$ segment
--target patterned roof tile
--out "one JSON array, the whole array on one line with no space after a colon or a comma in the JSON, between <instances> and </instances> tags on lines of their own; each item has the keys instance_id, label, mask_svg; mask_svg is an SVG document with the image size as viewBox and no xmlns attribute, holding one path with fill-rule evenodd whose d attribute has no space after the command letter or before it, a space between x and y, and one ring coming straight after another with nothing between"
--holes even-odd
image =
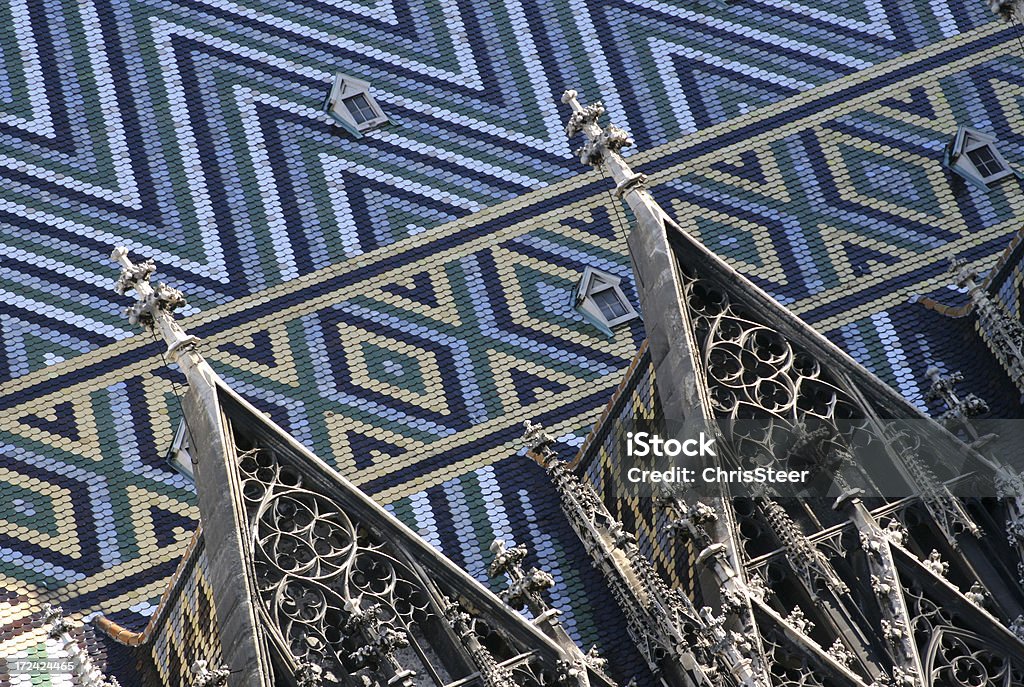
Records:
<instances>
[{"instance_id":1,"label":"patterned roof tile","mask_svg":"<svg viewBox=\"0 0 1024 687\"><path fill-rule=\"evenodd\" d=\"M932 41L984 22L975 3L917 10L902 3L798 5L746 1L722 9L637 2L522 8L377 5L376 10L340 10L205 2L187 7L156 0L125 5L80 4L64 18L20 6L12 38L25 57L8 79L12 98L0 144L11 148L3 200L13 231L1 228L10 251L0 267L2 350L11 379L0 388L0 492L18 505L0 528L0 574L24 595L63 600L71 614L100 610L132 629L144 627L186 546L196 515L190 483L163 462L180 416L180 380L148 336L133 335L119 315L125 300L107 291L114 272L105 255L114 241L159 261L162 278L194 297L183 326L204 339L204 353L232 387L472 571L483 576L486 539L512 531L556 577L574 636L602 641L613 611L588 607L583 594L593 583L534 466L514 457L523 419L539 421L562 440L561 454L571 456L613 393L644 335L639 322L606 340L566 306L574 278L588 264L619 275L634 301L624 240L630 219L596 173L576 176L551 94L570 82L601 97L646 148L630 160L686 228L912 398L924 354L885 355L885 347L917 345L906 300L944 288L947 255L989 266L1020 226L1020 183L1012 178L987 192L967 187L941 169L942 148L961 123L994 132L1011 162L1024 153L1015 108L1024 61L1013 29L991 24L932 45ZM335 67L369 78L394 125L353 141L332 130L316 106ZM21 81L51 64L73 107L54 115ZM108 47L74 63L70 58L109 34ZM693 36L731 51L715 56ZM89 64L95 79L74 77ZM636 664L623 648L620 666Z\"/></svg>"}]
</instances>

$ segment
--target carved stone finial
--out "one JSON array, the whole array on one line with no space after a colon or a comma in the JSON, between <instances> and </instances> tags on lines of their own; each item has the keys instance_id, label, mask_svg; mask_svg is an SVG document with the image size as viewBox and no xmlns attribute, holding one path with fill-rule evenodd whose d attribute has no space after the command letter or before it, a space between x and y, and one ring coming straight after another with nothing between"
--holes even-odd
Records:
<instances>
[{"instance_id":1,"label":"carved stone finial","mask_svg":"<svg viewBox=\"0 0 1024 687\"><path fill-rule=\"evenodd\" d=\"M942 561L941 554L935 549L933 549L926 560L922 562L923 566L938 576L943 577L948 573L949 567L949 563Z\"/></svg>"},{"instance_id":2,"label":"carved stone finial","mask_svg":"<svg viewBox=\"0 0 1024 687\"><path fill-rule=\"evenodd\" d=\"M1024 524L1019 513L1015 512L1006 520L1007 539L1011 546L1018 546L1024 544ZM1018 496L1021 492L1016 492L1012 496Z\"/></svg>"},{"instance_id":3,"label":"carved stone finial","mask_svg":"<svg viewBox=\"0 0 1024 687\"><path fill-rule=\"evenodd\" d=\"M295 673L296 683L298 687L320 687L323 683L323 669L317 665L309 662L305 662L299 665Z\"/></svg>"},{"instance_id":4,"label":"carved stone finial","mask_svg":"<svg viewBox=\"0 0 1024 687\"><path fill-rule=\"evenodd\" d=\"M873 574L871 577L871 586L876 595L882 598L887 598L894 588L892 583L887 579Z\"/></svg>"},{"instance_id":5,"label":"carved stone finial","mask_svg":"<svg viewBox=\"0 0 1024 687\"><path fill-rule=\"evenodd\" d=\"M610 124L602 129L597 122L606 110L600 101L584 106L577 99L578 93L573 90L566 90L562 97L562 102L569 105L573 111L566 125L566 134L570 137L582 132L588 138L583 147L576 151L582 163L596 167L611 159L617 160L616 169L612 172L618 184L617 192L620 197L630 189L643 183L645 176L632 173L618 155L622 148L632 145L632 141L626 132L614 124Z\"/></svg>"},{"instance_id":6,"label":"carved stone finial","mask_svg":"<svg viewBox=\"0 0 1024 687\"><path fill-rule=\"evenodd\" d=\"M951 258L949 262L949 271L953 273L958 287L971 289L976 286L976 281L980 275L977 269L969 266L964 260Z\"/></svg>"},{"instance_id":7,"label":"carved stone finial","mask_svg":"<svg viewBox=\"0 0 1024 687\"><path fill-rule=\"evenodd\" d=\"M755 574L747 581L747 587L751 598L756 599L763 602L772 596L773 591L767 587L763 578L759 574Z\"/></svg>"},{"instance_id":8,"label":"carved stone finial","mask_svg":"<svg viewBox=\"0 0 1024 687\"><path fill-rule=\"evenodd\" d=\"M585 659L588 665L602 672L605 672L608 664L608 660L602 656L600 651L597 645L592 645L585 655Z\"/></svg>"},{"instance_id":9,"label":"carved stone finial","mask_svg":"<svg viewBox=\"0 0 1024 687\"><path fill-rule=\"evenodd\" d=\"M48 603L44 603L42 608L43 612L43 621L51 626L48 631L49 636L53 638L58 638L63 634L70 631L71 627L67 620L64 618L62 606L53 606Z\"/></svg>"},{"instance_id":10,"label":"carved stone finial","mask_svg":"<svg viewBox=\"0 0 1024 687\"><path fill-rule=\"evenodd\" d=\"M173 312L186 304L185 297L181 292L162 283L158 283L155 287L149 282L156 269L155 265L151 259L135 265L129 258L125 247L116 247L111 254L111 259L121 265L122 269L114 290L120 294L126 294L130 291L134 291L137 297L136 303L125 311L130 323L137 324L150 331L157 331L168 345L168 356L176 362L178 349L187 344L191 346L198 342L198 338L185 334L173 319Z\"/></svg>"},{"instance_id":11,"label":"carved stone finial","mask_svg":"<svg viewBox=\"0 0 1024 687\"><path fill-rule=\"evenodd\" d=\"M376 665L394 662L394 651L409 646L409 640L406 632L380 620L382 608L381 604L373 604L365 608L362 607L360 598L351 598L346 600L344 608L349 614L343 628L347 635L361 634L364 641L350 655L351 660L358 666Z\"/></svg>"},{"instance_id":12,"label":"carved stone finial","mask_svg":"<svg viewBox=\"0 0 1024 687\"><path fill-rule=\"evenodd\" d=\"M987 595L984 586L978 582L974 582L969 591L964 594L966 598L979 607L983 607L987 599Z\"/></svg>"},{"instance_id":13,"label":"carved stone finial","mask_svg":"<svg viewBox=\"0 0 1024 687\"><path fill-rule=\"evenodd\" d=\"M926 401L941 401L947 409L940 418L948 424L959 424L964 426L971 432L973 437L978 438L977 434L969 424L968 420L988 412L989 408L985 401L973 393L969 393L962 397L958 395L955 389L958 384L963 381L963 374L957 371L944 376L935 365L928 367L926 374L932 382L925 394Z\"/></svg>"},{"instance_id":14,"label":"carved stone finial","mask_svg":"<svg viewBox=\"0 0 1024 687\"><path fill-rule=\"evenodd\" d=\"M207 661L199 659L193 662L190 669L193 676L192 687L212 687L221 685L225 685L230 674L230 670L226 665L216 670L209 670Z\"/></svg>"},{"instance_id":15,"label":"carved stone finial","mask_svg":"<svg viewBox=\"0 0 1024 687\"><path fill-rule=\"evenodd\" d=\"M1024 1L1020 0L989 0L989 7L991 11L1005 21L1010 22L1015 22L1024 21Z\"/></svg>"},{"instance_id":16,"label":"carved stone finial","mask_svg":"<svg viewBox=\"0 0 1024 687\"><path fill-rule=\"evenodd\" d=\"M505 541L499 538L492 542L490 550L496 554L487 572L493 577L504 574L510 583L500 597L513 608L528 606L535 615L540 615L549 610L541 595L542 592L554 586L554 578L549 574L534 567L525 572L521 564L528 552L525 546L521 545L510 548L506 546Z\"/></svg>"},{"instance_id":17,"label":"carved stone finial","mask_svg":"<svg viewBox=\"0 0 1024 687\"><path fill-rule=\"evenodd\" d=\"M1018 615L1010 624L1008 629L1020 640L1024 642L1024 615Z\"/></svg>"},{"instance_id":18,"label":"carved stone finial","mask_svg":"<svg viewBox=\"0 0 1024 687\"><path fill-rule=\"evenodd\" d=\"M826 652L829 656L842 665L849 667L853 664L855 657L852 652L850 652L838 637Z\"/></svg>"},{"instance_id":19,"label":"carved stone finial","mask_svg":"<svg viewBox=\"0 0 1024 687\"><path fill-rule=\"evenodd\" d=\"M530 453L534 453L553 442L554 438L545 432L542 425L533 423L528 420L524 422L524 433L521 440L526 446Z\"/></svg>"},{"instance_id":20,"label":"carved stone finial","mask_svg":"<svg viewBox=\"0 0 1024 687\"><path fill-rule=\"evenodd\" d=\"M787 616L786 621L796 630L804 634L808 634L814 627L814 623L807 618L799 606L795 606Z\"/></svg>"},{"instance_id":21,"label":"carved stone finial","mask_svg":"<svg viewBox=\"0 0 1024 687\"><path fill-rule=\"evenodd\" d=\"M111 252L111 258L123 267L114 291L122 295L134 290L138 296L137 304L125 311L131 324L139 324L148 329L154 328L154 311L158 308L163 311L169 313L185 305L185 298L181 292L162 283L154 287L149 282L156 268L152 259L135 265L127 256L127 248L117 247Z\"/></svg>"},{"instance_id":22,"label":"carved stone finial","mask_svg":"<svg viewBox=\"0 0 1024 687\"><path fill-rule=\"evenodd\" d=\"M707 547L712 541L705 525L718 520L718 515L713 507L699 501L689 504L684 499L674 496L663 499L663 505L671 508L676 516L666 527L685 539L692 541L698 546Z\"/></svg>"},{"instance_id":23,"label":"carved stone finial","mask_svg":"<svg viewBox=\"0 0 1024 687\"><path fill-rule=\"evenodd\" d=\"M906 631L902 622L898 620L892 620L882 619L881 624L882 634L884 638L894 645L898 646L902 644L906 635Z\"/></svg>"},{"instance_id":24,"label":"carved stone finial","mask_svg":"<svg viewBox=\"0 0 1024 687\"><path fill-rule=\"evenodd\" d=\"M584 109L577 99L578 95L577 90L569 89L562 94L561 102L570 106L574 112L580 112Z\"/></svg>"},{"instance_id":25,"label":"carved stone finial","mask_svg":"<svg viewBox=\"0 0 1024 687\"><path fill-rule=\"evenodd\" d=\"M889 521L883 533L889 540L893 544L901 546L905 546L908 539L908 534L900 521L892 517Z\"/></svg>"},{"instance_id":26,"label":"carved stone finial","mask_svg":"<svg viewBox=\"0 0 1024 687\"><path fill-rule=\"evenodd\" d=\"M499 538L494 540L489 548L496 555L487 571L492 577L504 574L517 578L523 576L521 564L527 554L527 549L523 545L508 548L504 540Z\"/></svg>"},{"instance_id":27,"label":"carved stone finial","mask_svg":"<svg viewBox=\"0 0 1024 687\"><path fill-rule=\"evenodd\" d=\"M891 684L895 687L916 687L918 684L915 671L904 668L897 667L893 669Z\"/></svg>"}]
</instances>

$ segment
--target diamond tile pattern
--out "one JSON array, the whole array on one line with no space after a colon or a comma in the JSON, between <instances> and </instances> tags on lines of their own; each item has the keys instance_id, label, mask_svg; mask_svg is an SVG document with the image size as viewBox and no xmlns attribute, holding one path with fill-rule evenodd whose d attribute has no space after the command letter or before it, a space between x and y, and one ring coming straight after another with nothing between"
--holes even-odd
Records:
<instances>
[{"instance_id":1,"label":"diamond tile pattern","mask_svg":"<svg viewBox=\"0 0 1024 687\"><path fill-rule=\"evenodd\" d=\"M607 340L568 307L571 286L586 265L619 275L635 303L623 238L629 219L598 174L577 175L553 100L566 84L603 99L644 148L630 159L680 223L915 401L928 358L952 354L934 317L923 331L913 295L948 294L945 261L950 254L989 267L1019 227L1024 201L1015 177L984 193L941 169L942 150L960 123L992 132L1011 163L1024 158L1019 104L1024 63L1013 28L986 24L982 3L811 2L655 3L332 3L152 2L11 3L0 23L0 209L0 371L0 502L13 504L0 517L0 576L18 595L60 601L77 616L96 610L133 629L144 628L186 547L197 516L190 483L163 460L180 417L180 378L148 336L133 334L118 313L128 302L108 289L115 272L106 256L115 242L160 264L159 277L191 296L185 328L204 339L203 353L231 386L481 579L495 533L525 544L558 581L553 593L575 638L599 642L628 680L635 659L608 630L622 625L605 606L585 600L597 586L536 467L515 453L523 419L539 421L558 437L562 456L574 455L620 381L644 335L639 321ZM356 141L333 129L317 108L335 68L369 80L393 124Z\"/></svg>"},{"instance_id":2,"label":"diamond tile pattern","mask_svg":"<svg viewBox=\"0 0 1024 687\"><path fill-rule=\"evenodd\" d=\"M32 2L13 0L0 11L0 256L0 378L12 378L131 335L118 313L122 303L107 290L109 246L120 243L161 263L168 279L190 294L193 314L261 291L577 174L562 128L557 98L567 85L604 101L644 150L989 22L984 3L940 0L920 6L895 0L675 2L641 0L462 2L266 2L254 0ZM368 80L392 124L353 141L318 110L336 69Z\"/></svg>"}]
</instances>

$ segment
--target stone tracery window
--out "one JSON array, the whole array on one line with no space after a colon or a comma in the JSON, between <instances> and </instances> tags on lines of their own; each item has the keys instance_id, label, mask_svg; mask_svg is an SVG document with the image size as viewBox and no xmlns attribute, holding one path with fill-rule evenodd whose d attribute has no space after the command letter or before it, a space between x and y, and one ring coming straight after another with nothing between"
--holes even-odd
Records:
<instances>
[{"instance_id":1,"label":"stone tracery window","mask_svg":"<svg viewBox=\"0 0 1024 687\"><path fill-rule=\"evenodd\" d=\"M278 461L272 449L263 446L240 453L238 459L250 529L257 589L264 609L296 666L315 666L324 686L373 684L418 685L482 684L481 669L447 619L460 602L448 598L424 570L404 553L401 546L348 512L340 503L306 486L304 478L296 468ZM489 627L484 618L468 617L465 634L476 640L497 671L510 671L524 687L543 685L547 672L536 654L518 651L506 638Z\"/></svg>"}]
</instances>

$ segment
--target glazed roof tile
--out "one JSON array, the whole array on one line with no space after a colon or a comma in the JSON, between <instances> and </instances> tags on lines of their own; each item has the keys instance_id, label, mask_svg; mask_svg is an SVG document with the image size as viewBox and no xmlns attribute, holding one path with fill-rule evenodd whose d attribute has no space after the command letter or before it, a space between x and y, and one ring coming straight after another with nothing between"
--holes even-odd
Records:
<instances>
[{"instance_id":1,"label":"glazed roof tile","mask_svg":"<svg viewBox=\"0 0 1024 687\"><path fill-rule=\"evenodd\" d=\"M353 185L408 230L379 233L346 256L344 245L306 234L301 269L282 257L294 239L261 235L268 218L248 215L241 200L230 215L245 228L229 239L217 236L216 217L187 218L174 214L172 185L148 189L165 201L166 219L178 225L151 254L163 264L159 277L196 296L183 326L204 339L204 355L233 388L403 518L474 574L482 573L485 550L462 550L451 533L517 530L535 541L538 560L563 570L579 567L573 538L556 516L553 498L532 498L530 462L514 457L523 419L539 421L563 441L559 453L570 457L618 385L644 335L639 322L607 340L572 312L567 297L580 270L589 265L617 274L635 304L622 236L629 219L596 172L572 177L553 123L549 154L533 155L547 171L541 189L506 200L481 186L459 212L409 210L429 189L399 192L368 163L342 162L327 144L359 156L353 141L303 135L301 118L318 122L308 109L286 116L262 71L258 99L242 87L209 93L210 101L236 94L249 118L275 108L279 145L325 155L333 196L297 182L296 196L341 207L341 188ZM989 267L1020 226L1020 182L1009 179L987 193L965 186L941 169L942 148L961 122L995 133L1011 163L1024 155L1024 140L1015 128L1016 78L1024 69L1014 29L992 24L631 157L634 167L649 174L654 195L686 228L882 376L912 385L898 357L884 354L897 338L915 340L906 300L945 287L948 255ZM11 267L6 276L48 295L5 304L20 314L5 316L6 354L18 371L0 390L1 490L17 502L0 533L4 584L23 595L61 600L76 614L99 610L134 630L145 625L187 545L197 515L190 483L163 462L177 424L180 375L166 366L152 338L131 336L117 314L124 300L105 292L115 272L104 257L108 241L128 231L114 200L94 216L120 230L68 236L81 226L33 213L34 234L22 232L16 259L41 260L45 268ZM217 54L202 66L233 75L230 36L202 37L157 18L149 22L161 42L139 64L186 47ZM464 144L529 166L531 141L516 155L496 149L495 126L440 111L435 103L431 122L488 134ZM600 637L602 618L585 600L587 586L563 574L563 593L578 638ZM232 261L248 278L220 293L211 274L228 253L209 258L200 236L186 236L186 225L233 246ZM271 162L248 166L216 188L224 195L279 191ZM428 170L395 149L393 163L424 184L455 178L455 168ZM245 65L276 73L303 70L251 48ZM262 16L243 23L239 35L274 43L260 32L275 23ZM456 504L462 479L489 487L488 496ZM205 134L225 151L235 143L226 120ZM524 509L506 525L494 490ZM676 135L628 122L644 142ZM306 71L305 96L312 97L321 74ZM883 175L885 186L871 186L865 167ZM41 234L39 223L51 224L61 241ZM151 214L131 220L140 237ZM665 118L641 106L641 121ZM156 122L164 103L145 114ZM59 301L78 314L53 311ZM66 212L85 213L84 199ZM434 217L427 227L413 217Z\"/></svg>"},{"instance_id":2,"label":"glazed roof tile","mask_svg":"<svg viewBox=\"0 0 1024 687\"><path fill-rule=\"evenodd\" d=\"M106 256L113 242L161 262L167 278L192 295L188 313L210 310L578 174L555 100L568 85L603 101L645 150L991 22L983 3L942 0L923 6L889 0L862 2L745 0L683 4L648 0L561 0L539 3L403 3L352 4L147 0L129 3L97 0L81 4L14 5L4 17L0 159L4 168L0 324L4 334L0 378L13 378L132 335L119 315L121 304L108 290ZM368 81L392 124L352 140L318 110L336 69Z\"/></svg>"}]
</instances>

